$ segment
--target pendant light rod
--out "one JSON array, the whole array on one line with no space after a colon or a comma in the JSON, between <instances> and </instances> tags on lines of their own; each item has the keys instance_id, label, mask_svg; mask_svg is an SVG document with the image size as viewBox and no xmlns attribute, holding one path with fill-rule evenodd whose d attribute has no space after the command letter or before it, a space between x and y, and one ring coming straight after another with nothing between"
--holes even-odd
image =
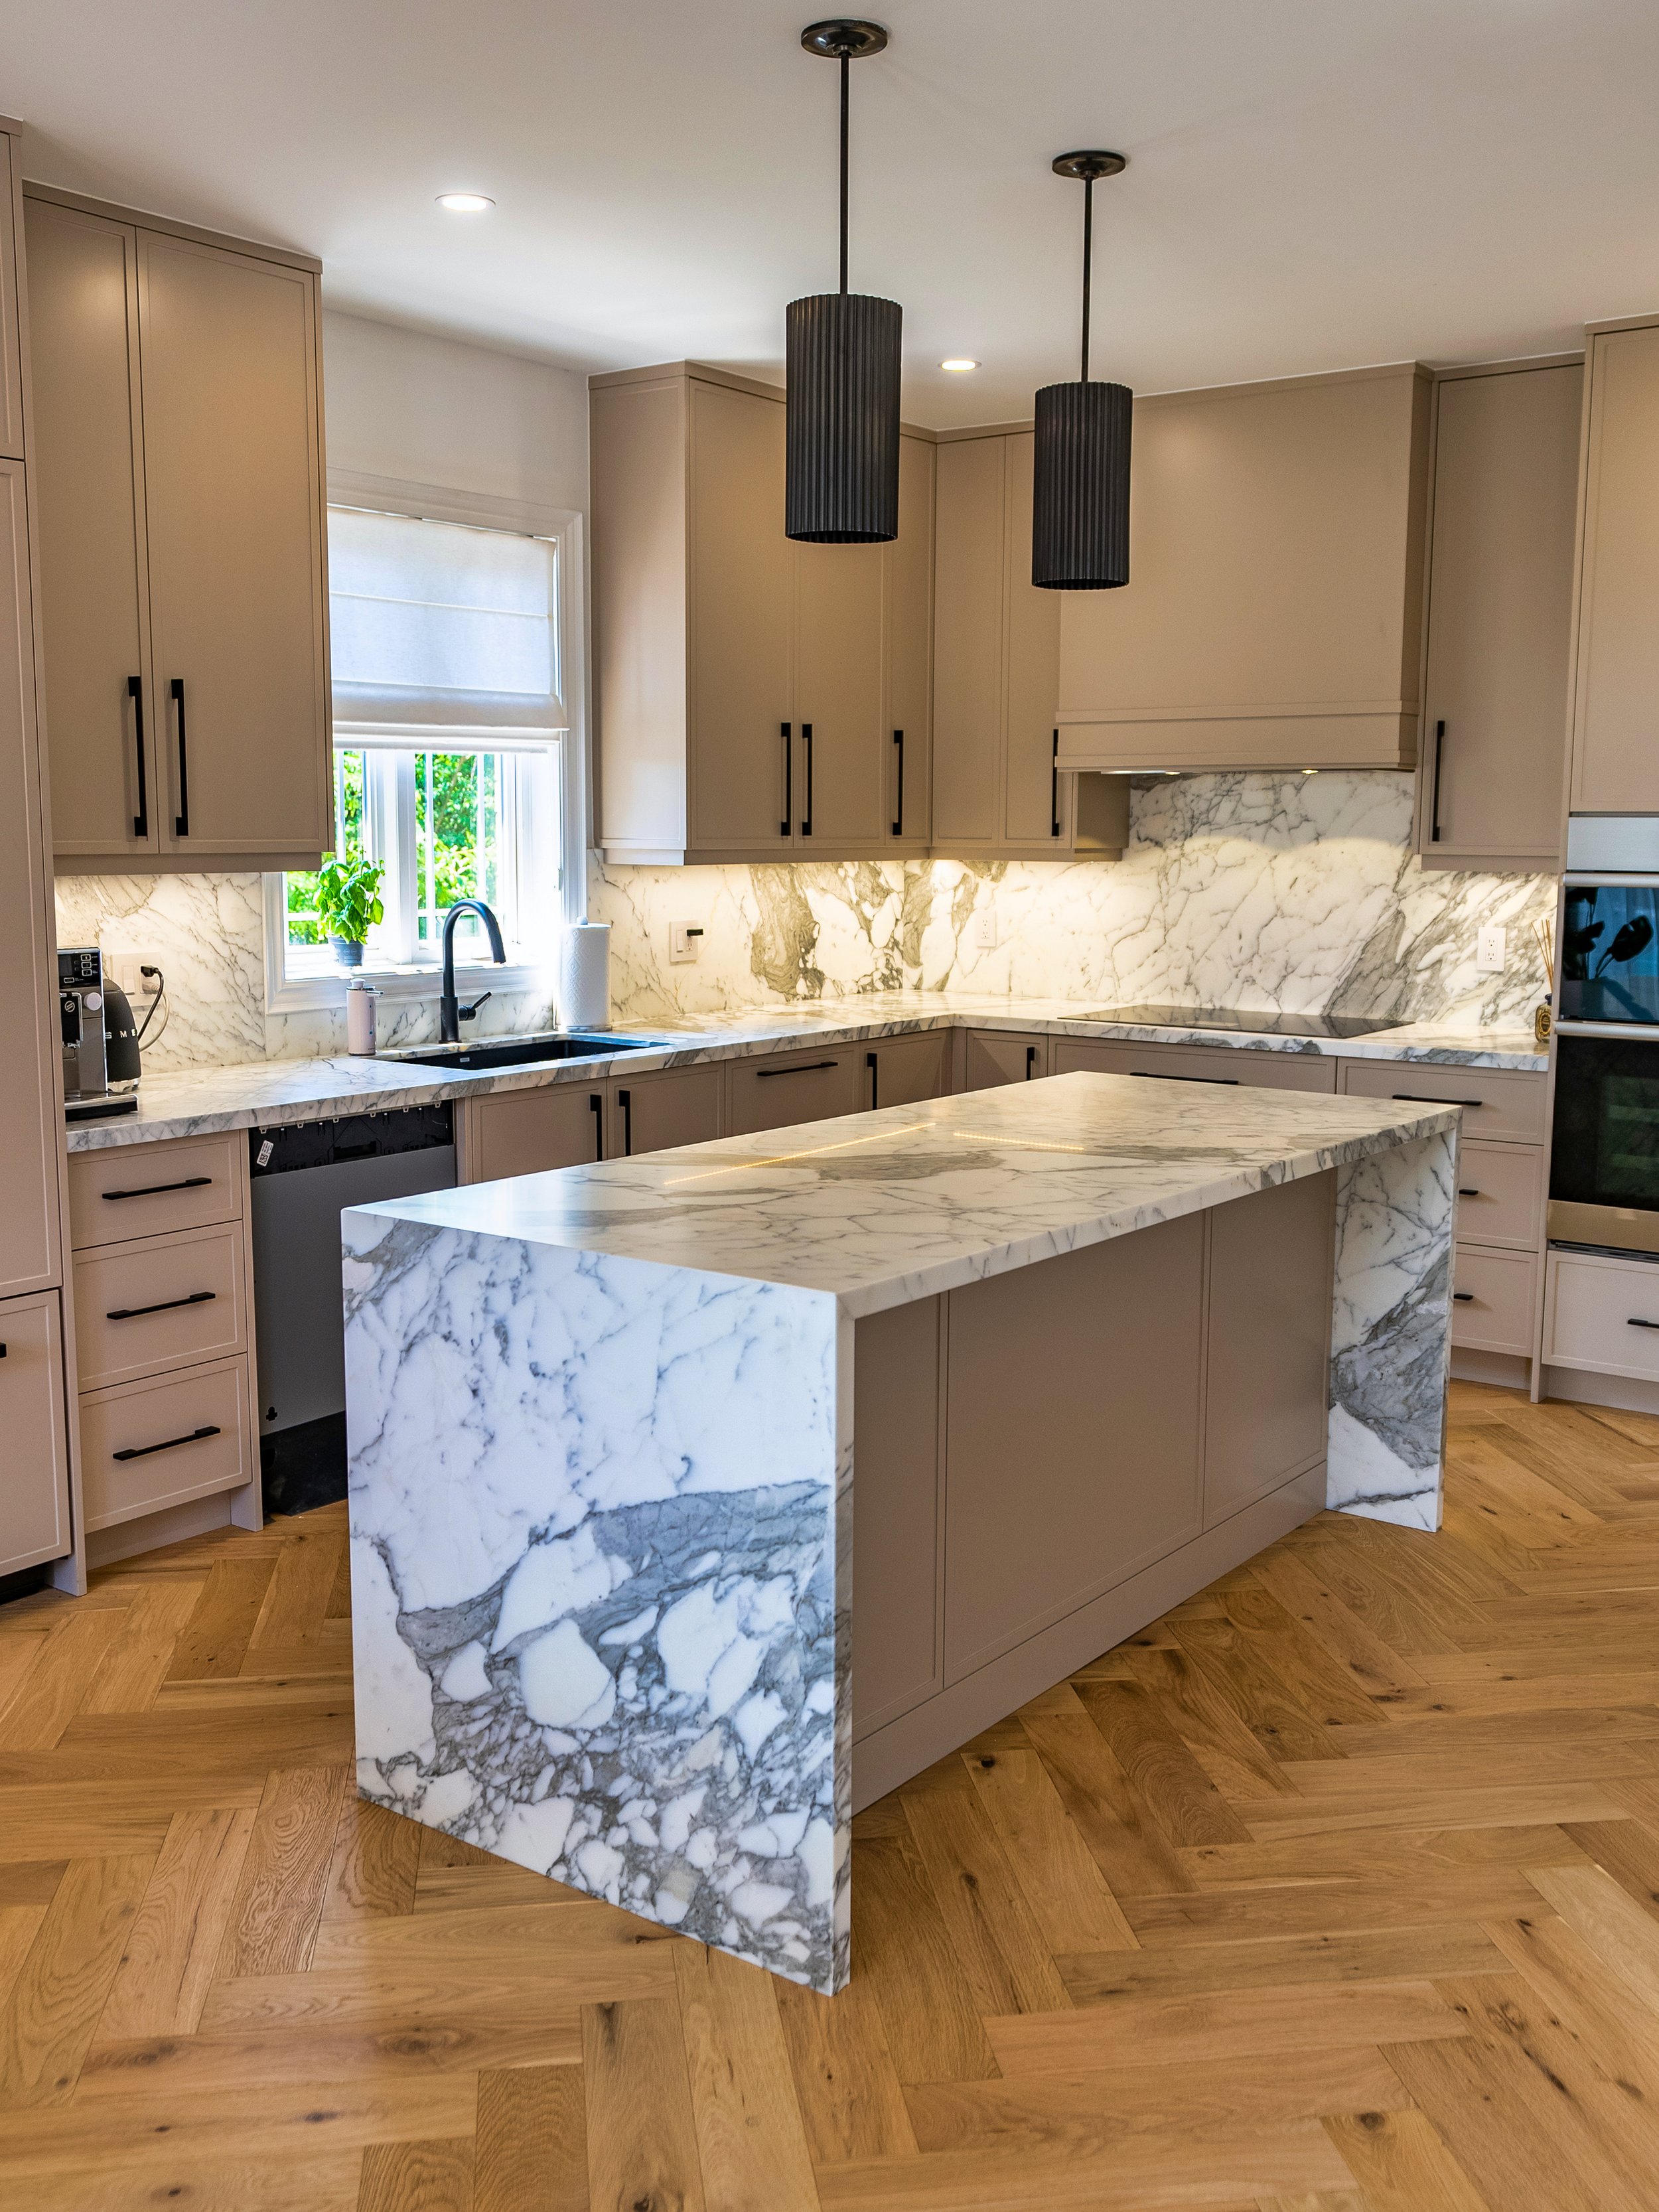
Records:
<instances>
[{"instance_id":1,"label":"pendant light rod","mask_svg":"<svg viewBox=\"0 0 1659 2212\"><path fill-rule=\"evenodd\" d=\"M840 56L840 198L839 289L844 297L848 289L848 209L850 53L844 46Z\"/></svg>"},{"instance_id":2,"label":"pendant light rod","mask_svg":"<svg viewBox=\"0 0 1659 2212\"><path fill-rule=\"evenodd\" d=\"M1119 173L1127 167L1127 157L1104 149L1085 149L1064 154L1052 161L1053 173L1085 184L1081 350L1081 381L1089 382L1090 333L1092 252L1092 189L1096 180Z\"/></svg>"},{"instance_id":3,"label":"pendant light rod","mask_svg":"<svg viewBox=\"0 0 1659 2212\"><path fill-rule=\"evenodd\" d=\"M1081 335L1081 381L1089 382L1091 296L1092 252L1092 196L1094 179L1092 174L1085 179L1085 209L1083 240L1083 268Z\"/></svg>"}]
</instances>

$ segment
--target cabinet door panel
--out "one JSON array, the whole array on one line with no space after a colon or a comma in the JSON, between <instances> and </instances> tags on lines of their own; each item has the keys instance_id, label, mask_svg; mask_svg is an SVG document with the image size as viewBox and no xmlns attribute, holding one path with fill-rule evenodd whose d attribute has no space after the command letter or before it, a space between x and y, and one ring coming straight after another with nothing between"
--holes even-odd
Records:
<instances>
[{"instance_id":1,"label":"cabinet door panel","mask_svg":"<svg viewBox=\"0 0 1659 2212\"><path fill-rule=\"evenodd\" d=\"M591 1163L605 1157L605 1091L601 1085L563 1085L541 1089L487 1096L467 1102L466 1182L472 1182L496 1180Z\"/></svg>"},{"instance_id":2,"label":"cabinet door panel","mask_svg":"<svg viewBox=\"0 0 1659 2212\"><path fill-rule=\"evenodd\" d=\"M890 782L886 825L890 842L925 843L930 835L934 481L934 447L921 440L903 436L901 441L899 538L886 550L888 580L887 714ZM902 732L902 747L894 741L895 732Z\"/></svg>"},{"instance_id":3,"label":"cabinet door panel","mask_svg":"<svg viewBox=\"0 0 1659 2212\"><path fill-rule=\"evenodd\" d=\"M1556 858L1559 848L1583 368L1568 366L1444 380L1438 390L1425 702L1427 811L1423 848L1426 854Z\"/></svg>"},{"instance_id":4,"label":"cabinet door panel","mask_svg":"<svg viewBox=\"0 0 1659 2212\"><path fill-rule=\"evenodd\" d=\"M160 848L161 823L155 775L158 708L150 677L143 559L144 527L138 410L137 231L131 227L40 201L27 203L27 229L47 733L52 775L54 848L61 854L132 854L136 861ZM137 772L141 726L146 764L143 787Z\"/></svg>"},{"instance_id":5,"label":"cabinet door panel","mask_svg":"<svg viewBox=\"0 0 1659 2212\"><path fill-rule=\"evenodd\" d=\"M877 1109L915 1103L943 1096L946 1091L950 1032L941 1031L885 1040L866 1048L864 1056L866 1082L864 1105Z\"/></svg>"},{"instance_id":6,"label":"cabinet door panel","mask_svg":"<svg viewBox=\"0 0 1659 2212\"><path fill-rule=\"evenodd\" d=\"M938 448L936 510L933 837L939 845L994 843L999 826L1000 736L1004 689L1005 439L991 438L947 442Z\"/></svg>"},{"instance_id":7,"label":"cabinet door panel","mask_svg":"<svg viewBox=\"0 0 1659 2212\"><path fill-rule=\"evenodd\" d=\"M163 725L156 733L164 762L163 843L179 855L318 854L331 842L322 599L323 548L313 279L308 273L141 230L138 243L143 411L153 650Z\"/></svg>"},{"instance_id":8,"label":"cabinet door panel","mask_svg":"<svg viewBox=\"0 0 1659 2212\"><path fill-rule=\"evenodd\" d=\"M966 1033L964 1090L969 1091L1046 1077L1049 1071L1050 1041L1047 1036L999 1030Z\"/></svg>"},{"instance_id":9,"label":"cabinet door panel","mask_svg":"<svg viewBox=\"0 0 1659 2212\"><path fill-rule=\"evenodd\" d=\"M794 1053L727 1062L727 1130L732 1134L747 1133L836 1117L859 1110L864 1100L859 1077L863 1066L862 1053L849 1048L835 1052Z\"/></svg>"},{"instance_id":10,"label":"cabinet door panel","mask_svg":"<svg viewBox=\"0 0 1659 2212\"><path fill-rule=\"evenodd\" d=\"M1021 434L1007 438L1007 719L1003 833L1007 842L1061 851L1067 842L1067 811L1075 793L1075 780L1059 775L1054 766L1061 593L1033 586L1030 577L1035 434Z\"/></svg>"},{"instance_id":11,"label":"cabinet door panel","mask_svg":"<svg viewBox=\"0 0 1659 2212\"><path fill-rule=\"evenodd\" d=\"M16 201L14 167L16 155L11 134L0 131L0 454L20 459L24 455L21 311L16 283L16 257L14 242Z\"/></svg>"},{"instance_id":12,"label":"cabinet door panel","mask_svg":"<svg viewBox=\"0 0 1659 2212\"><path fill-rule=\"evenodd\" d=\"M801 732L795 817L805 860L823 846L880 845L885 836L890 732L884 727L883 668L884 550L881 546L802 544L796 548L797 601L795 706Z\"/></svg>"},{"instance_id":13,"label":"cabinet door panel","mask_svg":"<svg viewBox=\"0 0 1659 2212\"><path fill-rule=\"evenodd\" d=\"M945 1638L946 1682L953 1682L1101 1594L1198 1532L1200 1522L1199 1413L1201 1376L1204 1217L1196 1213L951 1292L949 1299Z\"/></svg>"},{"instance_id":14,"label":"cabinet door panel","mask_svg":"<svg viewBox=\"0 0 1659 2212\"><path fill-rule=\"evenodd\" d=\"M1659 748L1655 747L1653 701L1659 691L1659 632L1652 618L1656 589L1659 587L1659 326L1596 334L1590 354L1591 389L1584 501L1571 787L1573 808L1585 811L1659 811Z\"/></svg>"},{"instance_id":15,"label":"cabinet door panel","mask_svg":"<svg viewBox=\"0 0 1659 2212\"><path fill-rule=\"evenodd\" d=\"M694 380L690 392L692 501L689 568L692 747L692 842L702 848L775 853L787 847L783 725L791 717L791 659L795 549L784 534L785 409L780 402ZM798 782L793 794L797 818L801 794Z\"/></svg>"},{"instance_id":16,"label":"cabinet door panel","mask_svg":"<svg viewBox=\"0 0 1659 2212\"><path fill-rule=\"evenodd\" d=\"M0 1342L6 1356L0 1359L0 1432L6 1439L4 1477L0 1481L0 1576L61 1556L70 1550L65 1403L58 1293L51 1292L0 1304Z\"/></svg>"},{"instance_id":17,"label":"cabinet door panel","mask_svg":"<svg viewBox=\"0 0 1659 2212\"><path fill-rule=\"evenodd\" d=\"M4 923L5 959L0 965L0 1029L6 1048L5 1080L0 1084L0 1296L46 1288L58 1280L58 1149L62 1142L59 1095L52 1060L58 1051L55 976L52 970L35 723L32 600L28 570L24 468L18 461L0 461L0 920Z\"/></svg>"},{"instance_id":18,"label":"cabinet door panel","mask_svg":"<svg viewBox=\"0 0 1659 2212\"><path fill-rule=\"evenodd\" d=\"M939 1627L940 1577L939 1356L943 1315L939 1298L928 1298L859 1321L854 1334L854 1425L856 1469L854 1513L854 1729L856 1737L892 1719L943 1686Z\"/></svg>"},{"instance_id":19,"label":"cabinet door panel","mask_svg":"<svg viewBox=\"0 0 1659 2212\"><path fill-rule=\"evenodd\" d=\"M1053 1042L1052 1063L1054 1073L1096 1072L1227 1085L1334 1092L1337 1086L1338 1062L1318 1054L1182 1045L1142 1044L1059 1037Z\"/></svg>"},{"instance_id":20,"label":"cabinet door panel","mask_svg":"<svg viewBox=\"0 0 1659 2212\"><path fill-rule=\"evenodd\" d=\"M611 1085L611 1115L609 1156L629 1157L709 1141L722 1134L724 1071L719 1065L648 1073L629 1079L616 1079Z\"/></svg>"}]
</instances>

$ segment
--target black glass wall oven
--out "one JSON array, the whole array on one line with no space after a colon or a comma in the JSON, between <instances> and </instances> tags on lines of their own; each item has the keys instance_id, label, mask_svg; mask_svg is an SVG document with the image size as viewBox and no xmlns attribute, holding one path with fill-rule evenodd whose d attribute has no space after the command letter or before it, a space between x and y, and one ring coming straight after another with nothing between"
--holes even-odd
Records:
<instances>
[{"instance_id":1,"label":"black glass wall oven","mask_svg":"<svg viewBox=\"0 0 1659 2212\"><path fill-rule=\"evenodd\" d=\"M1557 1043L1557 1071L1551 1161L1549 1231L1551 1240L1659 1254L1659 1038L1561 1034Z\"/></svg>"}]
</instances>

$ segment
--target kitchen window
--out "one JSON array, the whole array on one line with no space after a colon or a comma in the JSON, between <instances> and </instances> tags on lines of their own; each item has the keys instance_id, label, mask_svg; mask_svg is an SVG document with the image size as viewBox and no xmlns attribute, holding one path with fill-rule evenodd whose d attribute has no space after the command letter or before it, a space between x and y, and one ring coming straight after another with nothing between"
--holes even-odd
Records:
<instances>
[{"instance_id":1,"label":"kitchen window","mask_svg":"<svg viewBox=\"0 0 1659 2212\"><path fill-rule=\"evenodd\" d=\"M362 971L394 995L428 995L435 989L445 914L458 898L480 896L496 912L508 947L508 969L489 967L487 988L530 988L544 979L559 923L581 914L585 807L579 727L578 518L479 501L435 501L416 487L396 488L397 507L372 480L350 479L346 491L331 479L329 524L336 853L380 862L384 920L369 933ZM346 982L318 916L314 874L292 872L266 878L267 1003L273 1012L338 1003ZM470 915L456 928L458 965L488 962L483 930Z\"/></svg>"}]
</instances>

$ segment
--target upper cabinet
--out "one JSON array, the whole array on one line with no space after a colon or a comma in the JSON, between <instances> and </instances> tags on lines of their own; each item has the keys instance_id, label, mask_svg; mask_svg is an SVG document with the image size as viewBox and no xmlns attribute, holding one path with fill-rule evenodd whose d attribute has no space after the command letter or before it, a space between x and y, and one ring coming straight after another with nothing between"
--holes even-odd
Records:
<instances>
[{"instance_id":1,"label":"upper cabinet","mask_svg":"<svg viewBox=\"0 0 1659 2212\"><path fill-rule=\"evenodd\" d=\"M1136 403L1129 585L1120 590L1061 594L1058 726L1060 767L1121 769L1412 768L1417 755L1424 530L1428 473L1430 382L1420 367L1407 366L1163 396Z\"/></svg>"},{"instance_id":2,"label":"upper cabinet","mask_svg":"<svg viewBox=\"0 0 1659 2212\"><path fill-rule=\"evenodd\" d=\"M1659 812L1659 628L1653 611L1659 586L1659 317L1590 330L1582 530L1574 640L1570 805L1574 812Z\"/></svg>"},{"instance_id":3,"label":"upper cabinet","mask_svg":"<svg viewBox=\"0 0 1659 2212\"><path fill-rule=\"evenodd\" d=\"M1448 373L1437 380L1434 398L1433 473L1423 701L1425 738L1419 777L1418 848L1428 866L1549 870L1559 865L1583 371L1577 360Z\"/></svg>"},{"instance_id":4,"label":"upper cabinet","mask_svg":"<svg viewBox=\"0 0 1659 2212\"><path fill-rule=\"evenodd\" d=\"M9 131L0 127L0 456L24 459L24 413L22 307L17 274L18 184L14 171L16 141Z\"/></svg>"},{"instance_id":5,"label":"upper cabinet","mask_svg":"<svg viewBox=\"0 0 1659 2212\"><path fill-rule=\"evenodd\" d=\"M181 870L309 866L332 843L326 638L322 420L316 263L273 249L243 246L33 186L27 188L28 292L55 853L66 867Z\"/></svg>"},{"instance_id":6,"label":"upper cabinet","mask_svg":"<svg viewBox=\"0 0 1659 2212\"><path fill-rule=\"evenodd\" d=\"M901 438L900 538L887 546L797 545L783 535L785 404L776 388L684 363L592 380L590 415L600 840L609 858L627 863L869 858L926 852L929 840L933 445L926 436Z\"/></svg>"},{"instance_id":7,"label":"upper cabinet","mask_svg":"<svg viewBox=\"0 0 1659 2212\"><path fill-rule=\"evenodd\" d=\"M1060 593L1034 588L1030 580L1034 435L1028 427L1016 426L943 435L937 449L933 822L934 851L964 857L1066 858L1078 853L1115 856L1127 838L1127 785L1121 778L1061 773L1055 712L1059 684Z\"/></svg>"}]
</instances>

